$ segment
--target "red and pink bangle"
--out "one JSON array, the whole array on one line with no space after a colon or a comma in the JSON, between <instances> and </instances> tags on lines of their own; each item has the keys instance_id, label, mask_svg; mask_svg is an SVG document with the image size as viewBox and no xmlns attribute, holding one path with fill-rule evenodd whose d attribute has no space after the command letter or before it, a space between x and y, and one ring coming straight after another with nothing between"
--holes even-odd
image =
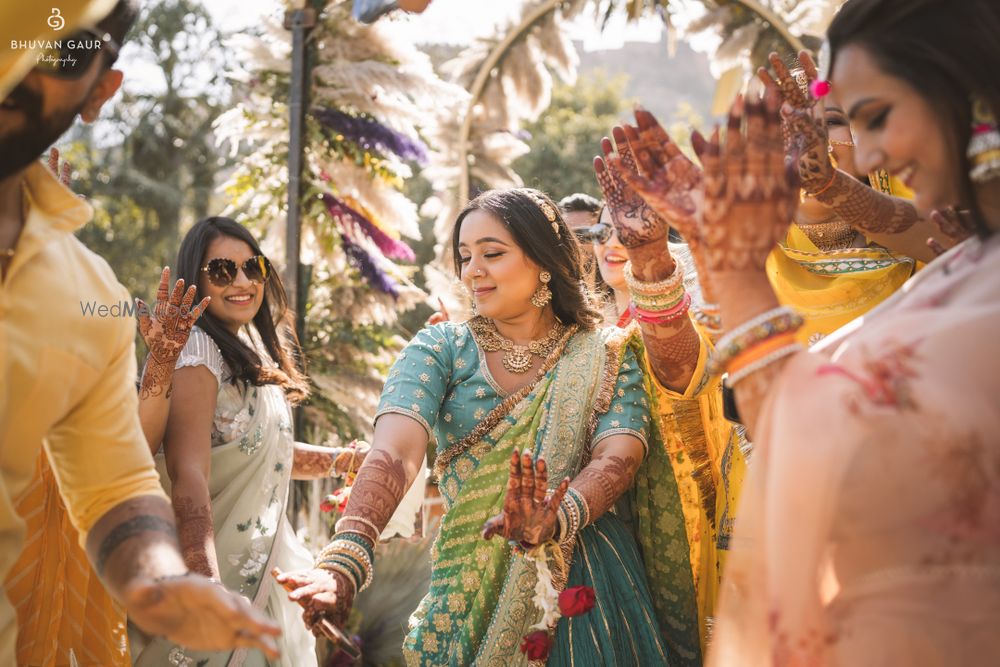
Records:
<instances>
[{"instance_id":1,"label":"red and pink bangle","mask_svg":"<svg viewBox=\"0 0 1000 667\"><path fill-rule=\"evenodd\" d=\"M678 304L667 310L659 311L652 311L641 308L632 303L630 309L635 319L642 323L653 324L665 324L673 321L683 316L687 313L691 303L691 297L689 293L685 293L683 297Z\"/></svg>"}]
</instances>

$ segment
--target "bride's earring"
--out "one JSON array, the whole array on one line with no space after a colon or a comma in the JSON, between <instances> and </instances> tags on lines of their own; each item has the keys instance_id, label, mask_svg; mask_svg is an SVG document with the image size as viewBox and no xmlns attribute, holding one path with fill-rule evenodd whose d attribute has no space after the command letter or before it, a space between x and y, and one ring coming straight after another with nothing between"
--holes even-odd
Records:
<instances>
[{"instance_id":1,"label":"bride's earring","mask_svg":"<svg viewBox=\"0 0 1000 667\"><path fill-rule=\"evenodd\" d=\"M551 300L553 295L547 284L552 280L551 273L544 271L540 274L539 279L542 283L539 288L535 291L530 300L533 305L538 308L544 308Z\"/></svg>"}]
</instances>

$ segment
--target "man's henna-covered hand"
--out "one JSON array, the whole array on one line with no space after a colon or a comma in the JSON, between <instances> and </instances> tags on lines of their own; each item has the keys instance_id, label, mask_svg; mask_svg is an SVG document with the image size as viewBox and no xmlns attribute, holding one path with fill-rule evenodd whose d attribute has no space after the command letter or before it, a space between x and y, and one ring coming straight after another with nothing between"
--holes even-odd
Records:
<instances>
[{"instance_id":1,"label":"man's henna-covered hand","mask_svg":"<svg viewBox=\"0 0 1000 667\"><path fill-rule=\"evenodd\" d=\"M498 534L508 539L534 546L545 542L554 536L558 521L558 509L570 482L569 478L564 479L550 494L548 490L548 474L544 459L540 457L535 462L529 453L520 454L516 448L511 454L508 485L501 513L485 522L482 532L483 538L488 540Z\"/></svg>"},{"instance_id":2,"label":"man's henna-covered hand","mask_svg":"<svg viewBox=\"0 0 1000 667\"><path fill-rule=\"evenodd\" d=\"M168 293L170 273L169 267L164 267L157 292L157 300L152 311L141 299L136 299L139 331L147 346L149 353L140 388L140 399L154 398L166 392L168 397L170 384L176 362L188 338L192 327L210 302L210 297L206 297L192 309L197 287L192 284L185 293L183 278L175 282L172 292Z\"/></svg>"}]
</instances>

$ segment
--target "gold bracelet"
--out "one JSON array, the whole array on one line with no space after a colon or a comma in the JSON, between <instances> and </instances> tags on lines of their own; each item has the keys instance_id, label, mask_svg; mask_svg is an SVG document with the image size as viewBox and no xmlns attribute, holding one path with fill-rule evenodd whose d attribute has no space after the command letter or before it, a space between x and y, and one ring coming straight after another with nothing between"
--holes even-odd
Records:
<instances>
[{"instance_id":1,"label":"gold bracelet","mask_svg":"<svg viewBox=\"0 0 1000 667\"><path fill-rule=\"evenodd\" d=\"M683 284L683 271L680 264L675 261L675 267L670 276L658 282L644 282L636 278L632 270L632 264L629 260L625 265L623 271L627 286L630 293L645 296L656 296L670 292Z\"/></svg>"},{"instance_id":2,"label":"gold bracelet","mask_svg":"<svg viewBox=\"0 0 1000 667\"><path fill-rule=\"evenodd\" d=\"M335 532L339 532L342 530L341 526L346 521L353 521L369 527L374 531L375 535L374 541L377 543L382 531L371 521L358 515L351 515L349 516L344 516L335 523Z\"/></svg>"}]
</instances>

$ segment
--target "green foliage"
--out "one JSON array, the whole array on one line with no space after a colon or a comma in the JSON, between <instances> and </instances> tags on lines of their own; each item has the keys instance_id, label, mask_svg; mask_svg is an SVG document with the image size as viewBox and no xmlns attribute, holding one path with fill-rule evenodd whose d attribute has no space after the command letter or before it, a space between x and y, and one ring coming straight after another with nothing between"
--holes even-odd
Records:
<instances>
[{"instance_id":1,"label":"green foliage","mask_svg":"<svg viewBox=\"0 0 1000 667\"><path fill-rule=\"evenodd\" d=\"M202 4L191 0L163 0L144 9L126 44L131 51L130 64L142 64L128 71L143 71L142 85L126 78L123 92L109 103L104 117L95 127L79 131L63 149L64 156L74 166L72 189L91 200L96 212L94 222L80 230L78 237L90 248L107 259L121 281L133 295L149 297L154 292L161 266L173 263L180 242L182 226L212 213L216 176L227 162L215 147L211 124L228 101L229 87L221 75L225 63L219 36ZM160 85L150 89L147 84L161 77Z\"/></svg>"},{"instance_id":2,"label":"green foliage","mask_svg":"<svg viewBox=\"0 0 1000 667\"><path fill-rule=\"evenodd\" d=\"M531 151L514 162L513 168L523 178L525 185L543 190L557 200L572 193L584 192L600 198L600 193L593 171L593 157L600 154L600 138L609 135L612 127L626 117L634 101L626 98L624 93L627 79L624 75L609 77L601 71L595 71L579 78L575 85L560 84L554 87L551 105L538 120L525 128L532 135L528 141Z\"/></svg>"}]
</instances>

